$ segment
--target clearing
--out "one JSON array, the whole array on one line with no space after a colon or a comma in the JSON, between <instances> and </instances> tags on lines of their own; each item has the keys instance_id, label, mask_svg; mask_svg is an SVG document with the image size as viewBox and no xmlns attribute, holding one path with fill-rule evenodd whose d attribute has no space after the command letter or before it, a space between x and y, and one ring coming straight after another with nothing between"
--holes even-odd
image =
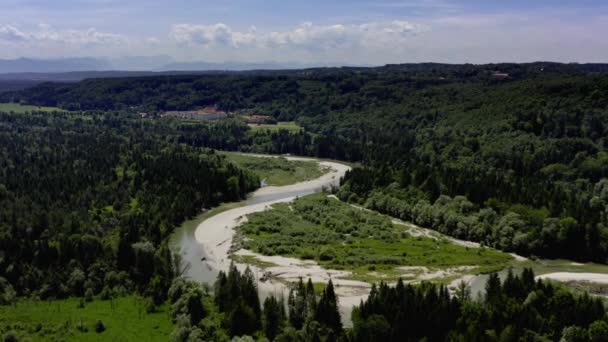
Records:
<instances>
[{"instance_id":1,"label":"clearing","mask_svg":"<svg viewBox=\"0 0 608 342\"><path fill-rule=\"evenodd\" d=\"M65 112L66 110L60 108L52 107L43 107L37 106L23 105L16 103L0 103L0 112L9 112L22 113L40 111L47 112L60 111Z\"/></svg>"},{"instance_id":2,"label":"clearing","mask_svg":"<svg viewBox=\"0 0 608 342\"><path fill-rule=\"evenodd\" d=\"M295 122L291 121L289 122L279 122L275 125L269 124L248 124L252 131L262 131L269 130L272 132L277 132L280 130L286 130L290 132L300 132L303 128Z\"/></svg>"},{"instance_id":3,"label":"clearing","mask_svg":"<svg viewBox=\"0 0 608 342\"><path fill-rule=\"evenodd\" d=\"M4 334L11 330L15 331L19 337L24 338L28 337L33 341L167 341L173 328L173 324L168 316L169 309L167 305L161 306L157 312L149 314L145 312L143 300L134 296L129 296L106 301L96 300L85 304L84 308L79 308L80 298L46 301L22 300L13 306L0 306L0 332ZM101 333L95 333L95 324L96 320L101 320L107 329Z\"/></svg>"},{"instance_id":4,"label":"clearing","mask_svg":"<svg viewBox=\"0 0 608 342\"><path fill-rule=\"evenodd\" d=\"M327 173L330 169L320 166L318 162L314 160L290 160L281 156L271 156L251 155L229 152L220 152L231 162L240 168L248 170L257 174L260 180L265 180L264 185L281 186L293 184L309 180L316 179Z\"/></svg>"}]
</instances>

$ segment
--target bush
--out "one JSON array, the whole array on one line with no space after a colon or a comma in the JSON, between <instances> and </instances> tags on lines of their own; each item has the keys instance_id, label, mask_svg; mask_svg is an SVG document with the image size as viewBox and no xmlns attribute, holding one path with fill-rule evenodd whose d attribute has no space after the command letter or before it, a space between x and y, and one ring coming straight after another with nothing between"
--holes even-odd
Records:
<instances>
[{"instance_id":1,"label":"bush","mask_svg":"<svg viewBox=\"0 0 608 342\"><path fill-rule=\"evenodd\" d=\"M81 332L85 333L88 332L88 328L85 322L81 321L76 324L76 329Z\"/></svg>"},{"instance_id":2,"label":"bush","mask_svg":"<svg viewBox=\"0 0 608 342\"><path fill-rule=\"evenodd\" d=\"M314 252L308 249L304 249L300 254L300 258L304 260L307 260L314 259Z\"/></svg>"},{"instance_id":3,"label":"bush","mask_svg":"<svg viewBox=\"0 0 608 342\"><path fill-rule=\"evenodd\" d=\"M319 259L322 261L330 261L334 259L336 255L336 253L334 249L330 247L323 247L320 252L319 255Z\"/></svg>"},{"instance_id":4,"label":"bush","mask_svg":"<svg viewBox=\"0 0 608 342\"><path fill-rule=\"evenodd\" d=\"M101 333L105 331L106 329L105 325L104 324L101 320L97 320L95 323L95 332L97 333Z\"/></svg>"},{"instance_id":5,"label":"bush","mask_svg":"<svg viewBox=\"0 0 608 342\"><path fill-rule=\"evenodd\" d=\"M19 340L16 332L11 330L4 334L3 339L4 342L18 342Z\"/></svg>"},{"instance_id":6,"label":"bush","mask_svg":"<svg viewBox=\"0 0 608 342\"><path fill-rule=\"evenodd\" d=\"M147 297L144 302L144 306L146 313L153 313L157 311L157 308L153 300L154 299Z\"/></svg>"},{"instance_id":7,"label":"bush","mask_svg":"<svg viewBox=\"0 0 608 342\"><path fill-rule=\"evenodd\" d=\"M100 299L106 301L104 300L108 300L112 298L112 291L108 286L104 286L104 287L100 293L99 296Z\"/></svg>"},{"instance_id":8,"label":"bush","mask_svg":"<svg viewBox=\"0 0 608 342\"><path fill-rule=\"evenodd\" d=\"M88 288L85 292L85 293L84 297L86 302L92 302L93 300L93 295L94 297L93 290L90 288Z\"/></svg>"}]
</instances>

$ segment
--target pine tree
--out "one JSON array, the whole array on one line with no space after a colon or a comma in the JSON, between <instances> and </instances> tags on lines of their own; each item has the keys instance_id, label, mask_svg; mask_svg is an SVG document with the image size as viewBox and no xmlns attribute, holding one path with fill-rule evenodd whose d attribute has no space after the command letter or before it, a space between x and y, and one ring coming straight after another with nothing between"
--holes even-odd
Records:
<instances>
[{"instance_id":1,"label":"pine tree","mask_svg":"<svg viewBox=\"0 0 608 342\"><path fill-rule=\"evenodd\" d=\"M485 287L485 298L487 302L492 303L499 301L502 293L501 282L499 277L497 273L491 273Z\"/></svg>"},{"instance_id":2,"label":"pine tree","mask_svg":"<svg viewBox=\"0 0 608 342\"><path fill-rule=\"evenodd\" d=\"M295 329L299 330L302 328L307 317L308 309L307 304L306 290L301 277L296 287L296 288L291 290L289 296L288 302L289 308L289 319L290 323Z\"/></svg>"},{"instance_id":3,"label":"pine tree","mask_svg":"<svg viewBox=\"0 0 608 342\"><path fill-rule=\"evenodd\" d=\"M334 291L333 282L330 280L325 288L317 306L315 317L315 320L333 330L339 336L342 332L342 326L340 314L338 308L338 302Z\"/></svg>"},{"instance_id":4,"label":"pine tree","mask_svg":"<svg viewBox=\"0 0 608 342\"><path fill-rule=\"evenodd\" d=\"M282 328L284 324L284 309L281 307L283 304L282 300L277 300L273 295L265 299L263 307L263 324L265 336L272 341L278 335Z\"/></svg>"}]
</instances>

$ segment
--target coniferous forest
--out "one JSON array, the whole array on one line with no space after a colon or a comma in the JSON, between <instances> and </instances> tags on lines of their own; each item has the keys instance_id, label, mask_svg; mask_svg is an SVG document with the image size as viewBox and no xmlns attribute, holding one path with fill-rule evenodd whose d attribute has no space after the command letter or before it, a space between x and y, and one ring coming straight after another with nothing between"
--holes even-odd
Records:
<instances>
[{"instance_id":1,"label":"coniferous forest","mask_svg":"<svg viewBox=\"0 0 608 342\"><path fill-rule=\"evenodd\" d=\"M608 133L608 76L604 65L534 63L528 64L456 65L429 64L388 66L377 68L336 68L198 76L182 76L112 79L94 79L72 84L48 83L23 91L2 93L0 100L71 109L102 110L131 110L157 112L195 108L212 104L228 111L262 112L281 120L295 120L306 129L294 135L284 131L258 135L247 133L246 128L236 122L213 129L207 134L195 133L182 139L189 144L233 150L299 154L361 162L362 166L348 175L340 197L454 236L525 255L606 262L608 254L608 182L608 159L606 137ZM509 74L508 78L495 78L497 71ZM231 133L215 135L219 129Z\"/></svg>"},{"instance_id":2,"label":"coniferous forest","mask_svg":"<svg viewBox=\"0 0 608 342\"><path fill-rule=\"evenodd\" d=\"M603 300L575 292L556 284L535 279L532 269L502 278L492 274L481 297L473 296L465 286L451 294L443 284L378 284L352 313L352 329L340 317L333 283L322 288L303 278L286 298L258 298L257 282L251 271L221 273L213 289L180 278L183 266L168 246L168 237L181 222L221 203L237 201L259 187L260 178L230 163L214 149L275 154L288 153L357 162L335 194L341 199L458 238L530 257L555 258L608 263L608 77L606 65L536 63L489 65L393 65L377 68L347 68L87 80L76 83L46 83L25 90L0 93L0 102L59 107L71 112L0 113L0 304L14 304L20 298L111 297L136 294L146 299L150 311L167 304L175 328L170 338L176 341L235 340L316 341L608 341L608 321ZM187 110L213 105L235 116L218 122L199 122L162 118L158 114L167 110ZM280 121L296 121L304 130L251 130L237 115L262 112Z\"/></svg>"}]
</instances>

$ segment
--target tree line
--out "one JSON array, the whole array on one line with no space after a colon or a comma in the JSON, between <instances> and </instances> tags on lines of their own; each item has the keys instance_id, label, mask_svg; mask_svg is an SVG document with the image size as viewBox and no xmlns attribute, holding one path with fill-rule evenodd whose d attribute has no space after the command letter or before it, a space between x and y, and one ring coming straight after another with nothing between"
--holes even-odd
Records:
<instances>
[{"instance_id":1,"label":"tree line","mask_svg":"<svg viewBox=\"0 0 608 342\"><path fill-rule=\"evenodd\" d=\"M606 140L608 133L608 78L605 65L567 65L551 63L460 65L423 64L419 65L393 65L377 68L315 69L300 71L89 80L69 85L48 83L27 90L0 94L0 101L18 100L37 105L55 105L71 109L151 110L190 109L211 104L228 111L255 111L269 114L280 120L296 120L305 130L294 135L287 132L251 132L243 123L233 120L201 128L202 124L177 123L181 141L192 145L246 151L298 154L361 162L362 166L348 175L342 197L425 225L451 235L474 240L505 250L544 257L561 257L605 263L608 255L608 231L607 198L608 156ZM452 198L465 199L473 205L467 213L450 210L447 218L442 195ZM507 78L494 77L496 71L509 74ZM434 222L427 221L431 211Z\"/></svg>"},{"instance_id":2,"label":"tree line","mask_svg":"<svg viewBox=\"0 0 608 342\"><path fill-rule=\"evenodd\" d=\"M172 341L313 341L564 341L568 342L587 341L605 341L608 337L608 322L604 305L601 299L573 293L563 287L535 279L534 271L525 268L519 275L509 271L503 280L495 273L490 276L483 295L473 298L468 287L462 283L453 293L445 286L428 283L418 285L406 284L400 280L393 287L383 283L373 286L368 297L352 310L352 328L344 328L338 308L339 303L332 281L317 291L310 279L292 284L286 301L282 296L270 295L261 304L257 292L256 280L249 268L241 272L232 264L227 273L220 273L213 290L207 289L198 284L179 278L174 281L168 294L176 327L171 336Z\"/></svg>"},{"instance_id":3,"label":"tree line","mask_svg":"<svg viewBox=\"0 0 608 342\"><path fill-rule=\"evenodd\" d=\"M165 301L167 290L176 274L175 259L167 244L168 237L176 226L187 218L222 202L237 201L260 185L257 176L237 168L212 150L194 147L179 142L179 136L165 127L162 131L111 113L94 116L60 113L0 114L0 273L4 292L43 298L59 298L89 294L107 296L138 291L159 304Z\"/></svg>"}]
</instances>

